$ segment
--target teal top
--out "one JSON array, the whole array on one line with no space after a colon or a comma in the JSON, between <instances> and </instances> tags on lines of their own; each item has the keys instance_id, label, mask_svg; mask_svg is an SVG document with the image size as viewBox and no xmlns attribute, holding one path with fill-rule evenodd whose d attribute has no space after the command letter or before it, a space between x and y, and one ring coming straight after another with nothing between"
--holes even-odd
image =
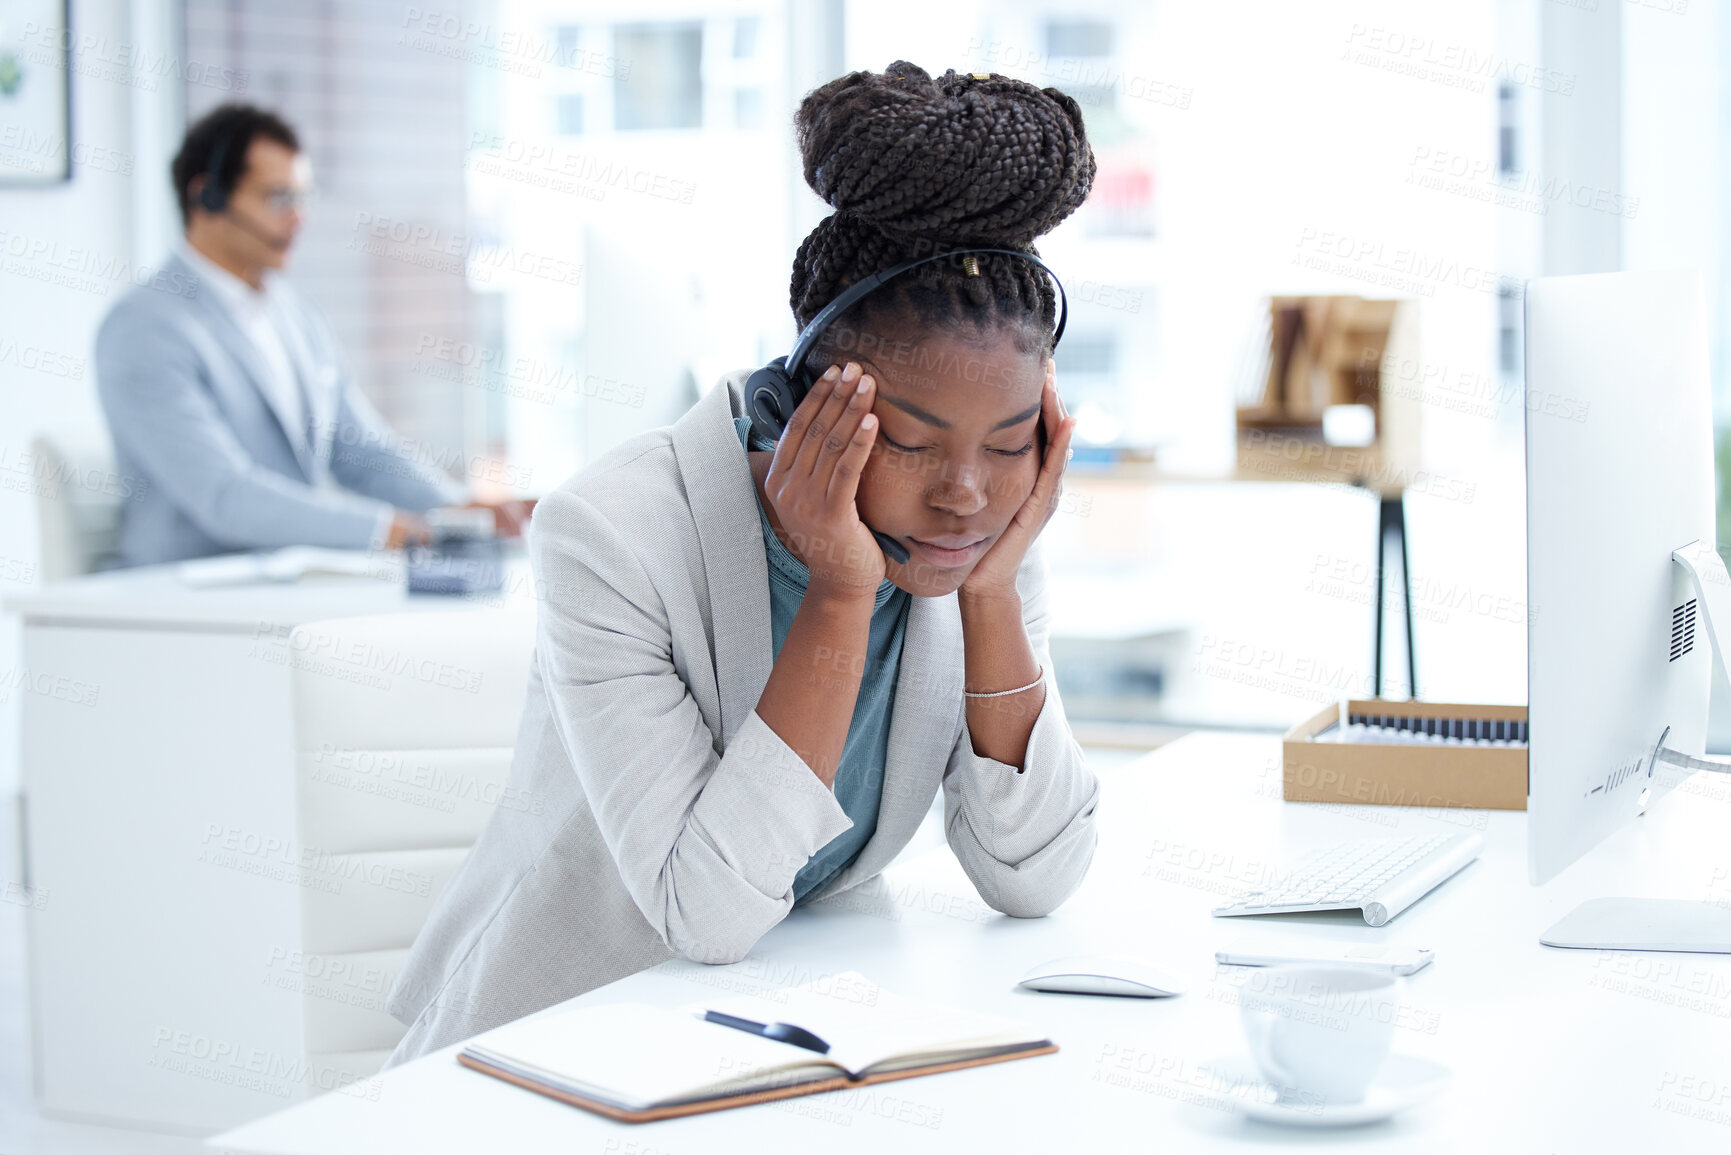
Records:
<instances>
[{"instance_id":1,"label":"teal top","mask_svg":"<svg viewBox=\"0 0 1731 1155\"><path fill-rule=\"evenodd\" d=\"M852 863L875 830L883 784L889 726L911 595L886 579L879 586L871 619L864 671L834 785L834 796L854 825L820 848L796 874L793 884L796 905ZM809 583L809 570L776 536L760 500L758 506L768 563L773 655L778 656ZM750 418L737 416L734 421L742 447L773 449L774 445L750 444Z\"/></svg>"}]
</instances>

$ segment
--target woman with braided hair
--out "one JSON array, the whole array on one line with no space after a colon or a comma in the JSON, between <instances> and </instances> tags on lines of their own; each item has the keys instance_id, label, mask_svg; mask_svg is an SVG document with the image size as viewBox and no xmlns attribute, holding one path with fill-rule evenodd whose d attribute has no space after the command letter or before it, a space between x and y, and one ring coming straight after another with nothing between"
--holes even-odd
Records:
<instances>
[{"instance_id":1,"label":"woman with braided hair","mask_svg":"<svg viewBox=\"0 0 1731 1155\"><path fill-rule=\"evenodd\" d=\"M386 1004L410 1028L390 1060L400 1062L672 958L736 963L793 908L872 880L908 842L942 786L947 841L987 906L1012 917L1042 917L1076 891L1093 857L1098 790L1051 686L1045 568L1037 538L1055 509L1073 424L1057 395L1051 356L1058 301L1040 266L1015 255L976 253L930 259L887 280L831 322L805 361L815 383L775 441L754 432L744 388L752 369L735 370L679 421L622 443L539 502L527 539L544 601L508 794L524 805L497 808L421 932ZM851 284L915 258L975 247L1026 252L1086 198L1096 169L1078 105L1063 92L999 76L928 72L899 60L882 73L852 72L808 93L795 118L807 183L835 209L799 246L789 301L801 330Z\"/></svg>"}]
</instances>

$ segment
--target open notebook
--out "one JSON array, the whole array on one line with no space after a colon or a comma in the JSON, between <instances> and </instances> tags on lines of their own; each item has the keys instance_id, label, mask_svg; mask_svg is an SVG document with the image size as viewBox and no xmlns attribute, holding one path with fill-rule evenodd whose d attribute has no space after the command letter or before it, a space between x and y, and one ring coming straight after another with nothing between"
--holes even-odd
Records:
<instances>
[{"instance_id":1,"label":"open notebook","mask_svg":"<svg viewBox=\"0 0 1731 1155\"><path fill-rule=\"evenodd\" d=\"M852 970L767 996L736 996L671 1008L635 1003L594 1005L514 1023L477 1036L457 1056L462 1064L546 1095L624 1121L646 1121L1054 1052L1058 1047L1025 1023L894 995ZM708 1009L765 1024L782 1023L805 1029L830 1047L825 1053L702 1019Z\"/></svg>"}]
</instances>

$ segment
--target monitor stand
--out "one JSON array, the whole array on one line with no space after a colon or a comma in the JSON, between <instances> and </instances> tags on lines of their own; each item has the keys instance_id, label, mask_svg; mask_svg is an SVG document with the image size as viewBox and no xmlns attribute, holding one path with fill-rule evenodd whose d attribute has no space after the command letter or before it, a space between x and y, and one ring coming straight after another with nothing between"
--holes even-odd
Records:
<instances>
[{"instance_id":1,"label":"monitor stand","mask_svg":"<svg viewBox=\"0 0 1731 1155\"><path fill-rule=\"evenodd\" d=\"M1581 904L1540 936L1541 944L1563 948L1693 952L1731 954L1731 903L1637 898L1597 898ZM1712 544L1698 541L1673 552L1673 562L1683 567L1695 586L1702 621L1716 660L1724 669L1725 657L1717 625L1727 626L1726 640L1731 640L1731 576ZM1668 729L1657 742L1648 767L1649 778L1659 762L1681 769L1731 773L1731 763L1702 758L1665 746Z\"/></svg>"},{"instance_id":2,"label":"monitor stand","mask_svg":"<svg viewBox=\"0 0 1731 1155\"><path fill-rule=\"evenodd\" d=\"M1731 906L1702 901L1632 898L1599 898L1583 903L1542 934L1539 940L1545 945L1563 948L1731 953Z\"/></svg>"}]
</instances>

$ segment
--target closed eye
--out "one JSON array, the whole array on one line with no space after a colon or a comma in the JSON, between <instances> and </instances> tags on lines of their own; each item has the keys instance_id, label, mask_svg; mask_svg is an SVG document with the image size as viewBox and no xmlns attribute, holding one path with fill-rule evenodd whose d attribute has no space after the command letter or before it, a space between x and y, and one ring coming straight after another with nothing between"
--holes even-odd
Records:
<instances>
[{"instance_id":1,"label":"closed eye","mask_svg":"<svg viewBox=\"0 0 1731 1155\"><path fill-rule=\"evenodd\" d=\"M914 447L901 445L880 432L881 439L890 447L904 453L912 453L923 452L933 447L928 446ZM1030 453L1034 446L1031 442L1018 450L989 449L989 452L1009 457L1020 457Z\"/></svg>"}]
</instances>

